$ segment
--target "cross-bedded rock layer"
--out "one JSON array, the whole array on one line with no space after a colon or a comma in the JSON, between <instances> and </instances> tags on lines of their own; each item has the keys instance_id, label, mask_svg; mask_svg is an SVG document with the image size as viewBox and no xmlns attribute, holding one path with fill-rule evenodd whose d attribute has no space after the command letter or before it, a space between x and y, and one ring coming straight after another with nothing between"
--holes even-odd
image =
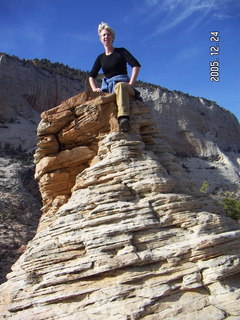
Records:
<instances>
[{"instance_id":1,"label":"cross-bedded rock layer","mask_svg":"<svg viewBox=\"0 0 240 320\"><path fill-rule=\"evenodd\" d=\"M26 250L13 267L7 282L1 286L1 310L3 319L26 319L30 320L61 319L67 320L84 319L99 320L104 319L123 320L138 319L153 320L222 319L237 320L240 316L239 298L240 248L239 240L240 234L239 226L231 220L221 215L221 209L197 192L195 187L187 180L170 147L160 134L147 106L139 101L131 101L131 130L128 134L119 132L116 116L115 94L96 94L84 92L66 101L59 106L43 113L38 130L38 148L35 155L36 171L44 204L43 213L36 236L28 245Z\"/></svg>"}]
</instances>

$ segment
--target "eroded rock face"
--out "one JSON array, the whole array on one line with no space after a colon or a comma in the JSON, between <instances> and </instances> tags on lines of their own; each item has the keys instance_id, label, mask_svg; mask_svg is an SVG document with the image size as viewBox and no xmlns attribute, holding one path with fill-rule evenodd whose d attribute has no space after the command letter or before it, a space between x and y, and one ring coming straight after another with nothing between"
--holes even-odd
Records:
<instances>
[{"instance_id":1,"label":"eroded rock face","mask_svg":"<svg viewBox=\"0 0 240 320\"><path fill-rule=\"evenodd\" d=\"M204 181L208 181L209 185L208 193L219 193L219 191L231 191L239 193L240 178L239 174L240 156L240 128L239 123L236 117L225 109L218 106L216 102L187 95L180 92L176 92L161 88L157 88L152 90L146 87L140 89L143 98L146 103L152 107L152 112L156 123L162 138L173 150L179 161L186 170L189 178L200 188Z\"/></svg>"},{"instance_id":2,"label":"eroded rock face","mask_svg":"<svg viewBox=\"0 0 240 320\"><path fill-rule=\"evenodd\" d=\"M1 135L0 147L4 148L7 145L16 150L20 147L22 151L26 151L31 153L36 144L36 129L40 120L40 113L59 104L64 100L76 94L81 91L86 89L86 77L83 76L81 80L77 80L57 74L48 71L34 66L33 64L8 55L0 52L0 137Z\"/></svg>"},{"instance_id":3,"label":"eroded rock face","mask_svg":"<svg viewBox=\"0 0 240 320\"><path fill-rule=\"evenodd\" d=\"M42 218L36 235L12 269L7 282L1 286L1 314L3 318L36 320L55 319L106 319L121 320L140 319L151 320L224 319L235 320L240 317L239 296L240 250L240 234L239 225L222 215L219 207L197 191L196 187L188 180L172 151L172 147L161 136L149 108L143 102L131 101L131 132L120 133L117 125L115 98L112 94L95 94L84 92L53 109L43 113L38 132L38 148L35 155L36 171L44 203Z\"/></svg>"},{"instance_id":4,"label":"eroded rock face","mask_svg":"<svg viewBox=\"0 0 240 320\"><path fill-rule=\"evenodd\" d=\"M154 110L154 115L160 127L161 132L164 137L173 148L178 155L187 156L189 157L194 156L209 157L219 155L219 149L224 152L240 152L240 145L239 141L240 131L239 123L236 117L228 111L218 106L216 102L210 101L206 99L194 97L180 92L176 92L161 88L157 88L151 92L146 88L142 88L141 91L144 100L153 106Z\"/></svg>"},{"instance_id":5,"label":"eroded rock face","mask_svg":"<svg viewBox=\"0 0 240 320\"><path fill-rule=\"evenodd\" d=\"M35 235L41 213L41 202L39 193L37 183L33 178L34 174L34 166L30 164L26 159L15 159L8 157L0 157L0 283L6 281L5 275L11 271L11 266L23 252L25 247L28 242Z\"/></svg>"},{"instance_id":6,"label":"eroded rock face","mask_svg":"<svg viewBox=\"0 0 240 320\"><path fill-rule=\"evenodd\" d=\"M36 67L34 65L3 53L0 53L0 68L1 72L0 77L1 86L0 91L0 121L7 121L14 118L18 115L27 118L31 117L34 109L39 113L57 105L63 100L76 94L85 88L85 79L79 80L70 79L64 76L58 75Z\"/></svg>"}]
</instances>

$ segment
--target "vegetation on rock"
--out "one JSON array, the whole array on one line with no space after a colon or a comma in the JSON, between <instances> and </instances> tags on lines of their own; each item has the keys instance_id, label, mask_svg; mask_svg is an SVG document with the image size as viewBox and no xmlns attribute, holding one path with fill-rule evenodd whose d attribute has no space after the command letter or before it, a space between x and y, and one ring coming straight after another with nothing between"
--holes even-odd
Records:
<instances>
[{"instance_id":1,"label":"vegetation on rock","mask_svg":"<svg viewBox=\"0 0 240 320\"><path fill-rule=\"evenodd\" d=\"M227 216L235 220L240 220L240 194L234 194L230 192L226 192L222 201L222 204L224 209Z\"/></svg>"}]
</instances>

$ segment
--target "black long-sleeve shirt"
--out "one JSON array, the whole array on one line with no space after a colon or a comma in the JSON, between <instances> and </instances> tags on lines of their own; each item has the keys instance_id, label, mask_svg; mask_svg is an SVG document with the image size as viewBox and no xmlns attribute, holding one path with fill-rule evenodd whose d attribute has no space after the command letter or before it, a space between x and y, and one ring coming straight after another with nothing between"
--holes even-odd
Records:
<instances>
[{"instance_id":1,"label":"black long-sleeve shirt","mask_svg":"<svg viewBox=\"0 0 240 320\"><path fill-rule=\"evenodd\" d=\"M102 67L102 69L105 77L109 79L110 78L117 75L123 74L127 74L127 64L128 64L132 67L141 67L140 63L138 61L129 51L124 48L114 48L113 54L107 55L104 53L100 54L97 58L90 73L90 77L91 77L95 78Z\"/></svg>"}]
</instances>

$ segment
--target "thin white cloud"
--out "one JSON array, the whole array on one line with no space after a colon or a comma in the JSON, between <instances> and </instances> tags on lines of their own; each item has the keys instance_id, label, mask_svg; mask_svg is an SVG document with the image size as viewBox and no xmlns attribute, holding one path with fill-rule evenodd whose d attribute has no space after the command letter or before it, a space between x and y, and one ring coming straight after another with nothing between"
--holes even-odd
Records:
<instances>
[{"instance_id":1,"label":"thin white cloud","mask_svg":"<svg viewBox=\"0 0 240 320\"><path fill-rule=\"evenodd\" d=\"M213 17L219 20L223 20L228 19L233 17L231 15L219 12L216 12L216 14L215 12L213 16L215 16Z\"/></svg>"},{"instance_id":2,"label":"thin white cloud","mask_svg":"<svg viewBox=\"0 0 240 320\"><path fill-rule=\"evenodd\" d=\"M191 25L187 28L193 29L197 27L201 24L208 19L208 23L211 18L225 19L230 17L224 12L225 8L230 7L233 0L145 0L142 8L144 7L141 18L141 23L146 24L152 24L152 33L148 36L152 38L169 30L179 27L183 23L194 16L194 22L191 21Z\"/></svg>"},{"instance_id":3,"label":"thin white cloud","mask_svg":"<svg viewBox=\"0 0 240 320\"><path fill-rule=\"evenodd\" d=\"M155 36L168 30L176 27L185 21L194 14L198 12L198 18L193 25L197 26L197 21L200 23L203 18L208 14L209 14L216 4L216 0L187 0L183 1L179 0L165 0L161 1L153 0L146 0L146 5L151 8L152 14L148 15L149 19L154 19L161 14L162 18L155 28L151 36Z\"/></svg>"},{"instance_id":4,"label":"thin white cloud","mask_svg":"<svg viewBox=\"0 0 240 320\"><path fill-rule=\"evenodd\" d=\"M98 31L94 32L90 31L87 31L83 32L73 32L63 33L62 36L63 37L70 39L72 40L70 41L75 41L81 43L85 44L83 45L95 44L99 39L97 32Z\"/></svg>"},{"instance_id":5,"label":"thin white cloud","mask_svg":"<svg viewBox=\"0 0 240 320\"><path fill-rule=\"evenodd\" d=\"M158 0L146 0L145 3L147 6L151 7L157 4L158 4Z\"/></svg>"}]
</instances>

